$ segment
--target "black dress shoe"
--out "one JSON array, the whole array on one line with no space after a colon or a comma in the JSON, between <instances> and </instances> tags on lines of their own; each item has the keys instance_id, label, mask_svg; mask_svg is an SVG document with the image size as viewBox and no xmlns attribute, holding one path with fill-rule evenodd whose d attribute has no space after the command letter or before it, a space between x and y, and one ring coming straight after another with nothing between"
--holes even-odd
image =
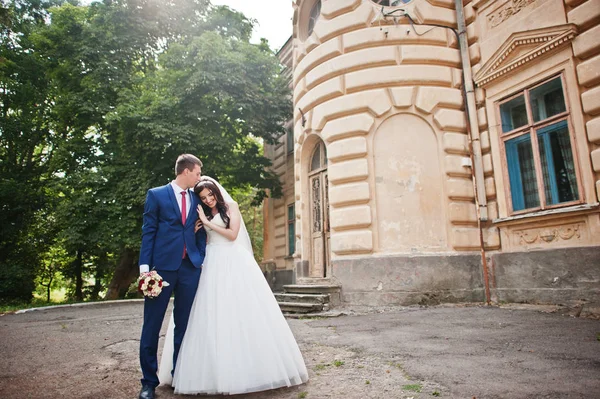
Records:
<instances>
[{"instance_id":1,"label":"black dress shoe","mask_svg":"<svg viewBox=\"0 0 600 399\"><path fill-rule=\"evenodd\" d=\"M139 399L154 399L155 397L155 388L147 385L143 385L139 395Z\"/></svg>"}]
</instances>

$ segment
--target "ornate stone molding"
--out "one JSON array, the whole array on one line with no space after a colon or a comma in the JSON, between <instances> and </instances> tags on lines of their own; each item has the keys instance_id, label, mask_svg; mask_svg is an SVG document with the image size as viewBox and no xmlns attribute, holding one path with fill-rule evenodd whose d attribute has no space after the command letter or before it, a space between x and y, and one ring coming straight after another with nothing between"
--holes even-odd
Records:
<instances>
[{"instance_id":1,"label":"ornate stone molding","mask_svg":"<svg viewBox=\"0 0 600 399\"><path fill-rule=\"evenodd\" d=\"M545 227L534 229L530 229L515 231L514 234L516 241L519 245L544 244L549 244L553 242L570 240L574 238L576 240L581 239L582 234L581 231L585 226L581 223L573 223L575 224L568 225Z\"/></svg>"},{"instance_id":2,"label":"ornate stone molding","mask_svg":"<svg viewBox=\"0 0 600 399\"><path fill-rule=\"evenodd\" d=\"M567 24L552 27L513 33L506 41L483 66L475 75L474 80L478 87L484 87L494 80L509 74L522 67L536 59L546 55L551 52L573 40L577 34L577 27L573 24Z\"/></svg>"},{"instance_id":3,"label":"ornate stone molding","mask_svg":"<svg viewBox=\"0 0 600 399\"><path fill-rule=\"evenodd\" d=\"M494 0L472 0L471 5L472 3L473 8L477 9L481 9L482 8L488 3L492 2Z\"/></svg>"},{"instance_id":4,"label":"ornate stone molding","mask_svg":"<svg viewBox=\"0 0 600 399\"><path fill-rule=\"evenodd\" d=\"M499 25L531 4L538 0L512 0L504 6L487 16L488 22L491 28L493 28Z\"/></svg>"}]
</instances>

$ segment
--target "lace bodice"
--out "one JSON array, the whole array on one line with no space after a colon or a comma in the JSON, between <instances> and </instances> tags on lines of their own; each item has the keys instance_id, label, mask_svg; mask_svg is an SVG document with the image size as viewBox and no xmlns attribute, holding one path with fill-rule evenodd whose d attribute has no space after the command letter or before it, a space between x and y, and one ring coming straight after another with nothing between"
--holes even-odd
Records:
<instances>
[{"instance_id":1,"label":"lace bodice","mask_svg":"<svg viewBox=\"0 0 600 399\"><path fill-rule=\"evenodd\" d=\"M213 244L234 243L230 240L207 226L204 226L207 232L208 244ZM225 223L218 212L213 218L211 222L221 227L225 227Z\"/></svg>"}]
</instances>

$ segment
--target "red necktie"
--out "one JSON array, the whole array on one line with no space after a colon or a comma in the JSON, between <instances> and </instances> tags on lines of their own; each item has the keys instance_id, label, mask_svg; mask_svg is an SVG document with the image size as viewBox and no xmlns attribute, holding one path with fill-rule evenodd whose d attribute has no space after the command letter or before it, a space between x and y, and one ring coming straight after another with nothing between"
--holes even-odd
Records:
<instances>
[{"instance_id":1,"label":"red necktie","mask_svg":"<svg viewBox=\"0 0 600 399\"><path fill-rule=\"evenodd\" d=\"M182 203L181 218L183 226L185 227L187 212L186 195L186 191L182 191L181 193L182 197ZM184 242L184 248L183 252L182 259L185 258L186 254L186 250L185 241Z\"/></svg>"}]
</instances>

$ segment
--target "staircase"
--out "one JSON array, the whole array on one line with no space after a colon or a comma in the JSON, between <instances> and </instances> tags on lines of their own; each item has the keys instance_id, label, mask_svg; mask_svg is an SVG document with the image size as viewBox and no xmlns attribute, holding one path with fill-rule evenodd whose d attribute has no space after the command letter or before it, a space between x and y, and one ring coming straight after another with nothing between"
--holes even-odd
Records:
<instances>
[{"instance_id":1,"label":"staircase","mask_svg":"<svg viewBox=\"0 0 600 399\"><path fill-rule=\"evenodd\" d=\"M298 284L287 285L283 285L284 293L274 293L275 296L283 313L290 314L303 314L327 311L333 307L340 304L341 299L340 296L341 286L333 284L327 279L319 279L306 278L298 280Z\"/></svg>"}]
</instances>

